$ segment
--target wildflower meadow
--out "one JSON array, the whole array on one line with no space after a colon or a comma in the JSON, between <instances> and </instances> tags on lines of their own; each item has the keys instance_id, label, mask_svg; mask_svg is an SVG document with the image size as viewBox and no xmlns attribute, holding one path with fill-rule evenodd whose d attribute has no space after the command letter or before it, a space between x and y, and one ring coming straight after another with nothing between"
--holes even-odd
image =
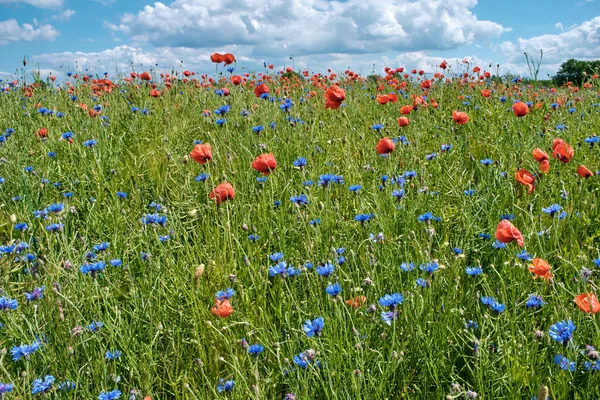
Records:
<instances>
[{"instance_id":1,"label":"wildflower meadow","mask_svg":"<svg viewBox=\"0 0 600 400\"><path fill-rule=\"evenodd\" d=\"M137 67L122 74L71 68L63 80L22 77L0 83L0 399L50 398L63 399L575 399L600 399L600 290L600 237L599 182L600 100L598 75L588 75L582 85L547 86L517 78L505 81L484 67L465 62L444 62L431 72L393 66L366 77L350 70L321 73L266 66L262 71L244 72L232 54L214 54L214 71Z\"/></svg>"}]
</instances>

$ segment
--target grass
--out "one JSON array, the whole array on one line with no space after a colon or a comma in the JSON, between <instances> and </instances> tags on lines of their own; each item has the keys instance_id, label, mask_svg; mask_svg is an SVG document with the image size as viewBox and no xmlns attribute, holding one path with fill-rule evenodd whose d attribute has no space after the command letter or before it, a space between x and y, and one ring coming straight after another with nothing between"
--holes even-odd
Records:
<instances>
[{"instance_id":1,"label":"grass","mask_svg":"<svg viewBox=\"0 0 600 400\"><path fill-rule=\"evenodd\" d=\"M304 398L332 399L465 398L470 390L483 399L531 398L546 384L552 399L588 399L600 396L599 372L587 371L584 362L594 361L585 345L600 346L600 319L578 309L572 299L580 293L599 293L597 288L600 229L597 177L578 178L577 165L600 170L598 148L584 141L600 129L596 90L557 88L557 93L516 84L489 86L496 91L487 99L479 93L487 84L435 81L428 94L440 107L420 107L409 115L410 126L398 128L399 108L423 93L412 79L396 104L379 105L374 98L381 83L385 93L395 90L383 82L341 82L346 92L345 107L325 110L322 88L300 80L286 81L275 76L267 83L272 93L279 92L273 101L258 99L253 94L253 75L241 87L225 83L201 87L175 79L168 91L154 71L162 96L153 99L145 82L118 80L111 93L92 93L90 85L74 79L72 92L37 86L28 98L19 86L6 91L0 101L3 129L15 129L1 146L0 244L29 244L22 250L2 248L0 283L3 297L19 300L16 310L0 311L0 382L15 384L10 398L32 398L33 380L50 374L57 379L47 393L56 398L94 398L118 388L122 397L263 399ZM533 279L515 241L502 249L493 248L495 227L505 214L513 214L529 255L547 260L552 267L553 280ZM398 292L405 298L390 326L382 321L379 297ZM281 252L286 263L302 270L299 276L269 277L270 254ZM212 314L216 292L230 287L236 291L230 300L235 312L223 319ZM278 164L264 183L250 166L256 155L272 152ZM560 320L572 320L577 328L567 345L550 339L549 328ZM575 157L566 165L551 157L551 142L558 136L574 147ZM202 166L187 157L197 139L212 145L213 159ZM216 205L207 195L223 180L235 186L235 199ZM410 144L398 143L388 158L377 155L376 144L383 137L397 138L403 135ZM523 118L516 118L510 107L514 98L542 103ZM12 361L11 348L36 341L43 343L33 355ZM513 177L520 167L537 174L533 195ZM551 171L542 175L531 153L536 146L550 154ZM302 328L305 320L324 317L322 334L308 338ZM417 177L406 179L404 199L397 201L391 192L401 188L391 180L413 170ZM143 224L142 217L158 211L151 204L161 204L158 214L167 216L166 226ZM342 174L345 183L319 187L320 174ZM81 265L102 260L107 266L96 275L80 273ZM558 353L577 363L574 372L562 370L553 360ZM65 210L36 219L33 212L61 202ZM328 260L337 267L330 277L320 277L314 269ZM479 300L490 295L507 308L494 313ZM541 211L555 202L568 214L560 220ZM464 126L453 123L452 110L466 111L471 119ZM531 294L540 295L546 304L535 310L524 306ZM294 357L307 350L311 361L305 370L294 363ZM28 302L24 294L44 285L43 299ZM102 111L93 119L78 105L102 105ZM343 290L337 298L325 293L327 284L338 282ZM92 260L85 256L103 241L111 245ZM355 310L344 300L365 295L367 302ZM232 391L218 392L219 379L236 381ZM440 269L429 275L418 266L437 260ZM304 193L310 204L296 207L289 198ZM280 99L289 96L294 104L288 114L280 109ZM265 350L257 356L248 355L247 345L262 344ZM481 266L483 275L471 277L464 271L467 266ZM441 222L419 222L418 217L429 211ZM64 118L36 112L41 107L65 113ZM308 159L304 170L291 165L298 156ZM354 216L373 213L376 218L361 224ZM63 381L75 382L75 391L58 390ZM232 108L224 117L213 112L226 103ZM122 351L117 360L105 360L106 351ZM230 96L218 96L213 89L229 87ZM93 320L104 324L96 333L88 329ZM413 261L415 269L406 273L399 266ZM44 126L49 136L43 140L34 134ZM56 233L45 228L52 223L64 224ZM73 132L72 144L60 138L64 132ZM194 179L202 172L210 175L204 183ZM416 286L417 277L427 281L427 288ZM28 223L25 231L14 230L17 223ZM82 144L91 138L98 143L91 148ZM363 186L356 194L347 189L356 184ZM452 144L450 151L440 152L441 144ZM265 126L259 135L251 130L257 125ZM112 259L122 259L122 266L111 266ZM227 119L222 127L215 125L218 118ZM375 124L384 124L380 132L370 128ZM34 261L21 261L28 252ZM465 327L474 320L478 329ZM341 247L345 261L338 263Z\"/></svg>"}]
</instances>

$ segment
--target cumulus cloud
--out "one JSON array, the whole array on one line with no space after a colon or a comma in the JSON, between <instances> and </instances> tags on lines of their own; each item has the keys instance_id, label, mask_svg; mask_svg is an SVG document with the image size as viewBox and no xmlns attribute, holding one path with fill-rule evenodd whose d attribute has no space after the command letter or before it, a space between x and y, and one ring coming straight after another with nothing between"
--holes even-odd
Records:
<instances>
[{"instance_id":1,"label":"cumulus cloud","mask_svg":"<svg viewBox=\"0 0 600 400\"><path fill-rule=\"evenodd\" d=\"M55 39L60 33L51 25L46 24L38 26L33 26L35 25L25 23L23 24L19 24L16 19L12 19L4 21L0 21L0 47L11 42L26 41L46 40L50 41Z\"/></svg>"},{"instance_id":2,"label":"cumulus cloud","mask_svg":"<svg viewBox=\"0 0 600 400\"><path fill-rule=\"evenodd\" d=\"M511 61L522 57L524 52L535 55L539 54L541 48L544 54L544 61L553 64L558 64L570 58L585 59L597 59L600 54L600 15L592 19L571 27L558 34L547 34L526 39L520 38L515 42L506 41L501 44L500 48L502 52Z\"/></svg>"},{"instance_id":3,"label":"cumulus cloud","mask_svg":"<svg viewBox=\"0 0 600 400\"><path fill-rule=\"evenodd\" d=\"M140 12L123 14L118 24L106 24L111 30L131 36L136 41L146 41L157 47L170 46L178 47L207 48L231 45L249 46L251 57L273 57L291 54L299 56L332 53L363 54L390 51L431 50L452 49L479 41L486 41L499 36L508 29L497 23L478 19L470 10L477 4L477 0L424 0L417 2L406 0L382 0L375 2L366 2L362 0L335 1L317 0L249 0L242 2L231 0L176 0L168 5L160 2L145 6Z\"/></svg>"},{"instance_id":4,"label":"cumulus cloud","mask_svg":"<svg viewBox=\"0 0 600 400\"><path fill-rule=\"evenodd\" d=\"M75 13L75 11L70 9L68 9L57 15L53 15L52 18L54 20L68 22L71 18Z\"/></svg>"},{"instance_id":5,"label":"cumulus cloud","mask_svg":"<svg viewBox=\"0 0 600 400\"><path fill-rule=\"evenodd\" d=\"M0 0L0 4L18 3L31 5L40 8L57 8L62 6L65 0Z\"/></svg>"}]
</instances>

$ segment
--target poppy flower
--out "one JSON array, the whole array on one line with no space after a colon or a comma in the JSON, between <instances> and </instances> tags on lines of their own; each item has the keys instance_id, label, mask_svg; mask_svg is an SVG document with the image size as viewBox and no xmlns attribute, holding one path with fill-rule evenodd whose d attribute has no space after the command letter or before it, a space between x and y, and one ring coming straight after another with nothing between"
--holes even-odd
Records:
<instances>
[{"instance_id":1,"label":"poppy flower","mask_svg":"<svg viewBox=\"0 0 600 400\"><path fill-rule=\"evenodd\" d=\"M464 112L459 112L455 110L452 113L452 117L454 121L456 123L461 125L467 123L469 119L468 115Z\"/></svg>"},{"instance_id":2,"label":"poppy flower","mask_svg":"<svg viewBox=\"0 0 600 400\"><path fill-rule=\"evenodd\" d=\"M524 241L523 237L521 233L509 220L503 219L497 226L495 234L495 238L499 241L503 243L509 243L516 239L519 246L522 247L524 246Z\"/></svg>"},{"instance_id":3,"label":"poppy flower","mask_svg":"<svg viewBox=\"0 0 600 400\"><path fill-rule=\"evenodd\" d=\"M332 85L326 90L325 95L326 102L325 103L325 109L338 109L344 100L346 96L344 90L340 87L336 85Z\"/></svg>"},{"instance_id":4,"label":"poppy flower","mask_svg":"<svg viewBox=\"0 0 600 400\"><path fill-rule=\"evenodd\" d=\"M40 128L37 133L36 135L43 138L47 137L48 130L46 129L48 128Z\"/></svg>"},{"instance_id":5,"label":"poppy flower","mask_svg":"<svg viewBox=\"0 0 600 400\"><path fill-rule=\"evenodd\" d=\"M269 93L269 89L267 85L265 83L261 83L254 88L255 97L260 98L262 94Z\"/></svg>"},{"instance_id":6,"label":"poppy flower","mask_svg":"<svg viewBox=\"0 0 600 400\"><path fill-rule=\"evenodd\" d=\"M578 175L583 178L588 178L593 176L593 174L588 168L583 165L580 165L577 170Z\"/></svg>"},{"instance_id":7,"label":"poppy flower","mask_svg":"<svg viewBox=\"0 0 600 400\"><path fill-rule=\"evenodd\" d=\"M190 152L189 156L195 161L200 164L205 164L212 159L212 150L210 144L206 143L200 144L195 145L194 149Z\"/></svg>"},{"instance_id":8,"label":"poppy flower","mask_svg":"<svg viewBox=\"0 0 600 400\"><path fill-rule=\"evenodd\" d=\"M486 98L491 96L491 91L486 89L485 89L481 91L481 95Z\"/></svg>"},{"instance_id":9,"label":"poppy flower","mask_svg":"<svg viewBox=\"0 0 600 400\"><path fill-rule=\"evenodd\" d=\"M524 169L519 169L516 174L515 179L520 183L528 187L528 193L531 194L534 190L534 185L535 177L528 171Z\"/></svg>"},{"instance_id":10,"label":"poppy flower","mask_svg":"<svg viewBox=\"0 0 600 400\"><path fill-rule=\"evenodd\" d=\"M229 182L224 182L219 185L209 193L209 199L215 200L217 205L221 203L234 198L235 192L233 187Z\"/></svg>"},{"instance_id":11,"label":"poppy flower","mask_svg":"<svg viewBox=\"0 0 600 400\"><path fill-rule=\"evenodd\" d=\"M534 278L540 277L546 280L552 279L552 275L550 271L552 267L544 260L540 258L536 258L532 260L532 264L528 268L529 271L535 275Z\"/></svg>"},{"instance_id":12,"label":"poppy flower","mask_svg":"<svg viewBox=\"0 0 600 400\"><path fill-rule=\"evenodd\" d=\"M150 92L150 96L152 97L156 97L155 98L160 96L160 92L156 89L154 89Z\"/></svg>"},{"instance_id":13,"label":"poppy flower","mask_svg":"<svg viewBox=\"0 0 600 400\"><path fill-rule=\"evenodd\" d=\"M409 105L406 105L401 107L400 112L401 114L406 115L410 114L413 110L413 107Z\"/></svg>"},{"instance_id":14,"label":"poppy flower","mask_svg":"<svg viewBox=\"0 0 600 400\"><path fill-rule=\"evenodd\" d=\"M230 78L230 79L233 85L237 86L237 85L241 84L242 80L241 76L235 75Z\"/></svg>"},{"instance_id":15,"label":"poppy flower","mask_svg":"<svg viewBox=\"0 0 600 400\"><path fill-rule=\"evenodd\" d=\"M229 299L226 299L222 300L215 300L215 303L211 310L212 313L217 316L223 318L227 317L232 314L234 310L230 303Z\"/></svg>"},{"instance_id":16,"label":"poppy flower","mask_svg":"<svg viewBox=\"0 0 600 400\"><path fill-rule=\"evenodd\" d=\"M549 160L549 157L547 153L546 153L542 150L538 148L537 148L532 151L532 155L537 162L541 162Z\"/></svg>"},{"instance_id":17,"label":"poppy flower","mask_svg":"<svg viewBox=\"0 0 600 400\"><path fill-rule=\"evenodd\" d=\"M265 153L267 154L262 154L256 157L252 164L251 163L252 168L266 176L270 174L271 171L275 169L277 165L274 156L270 153Z\"/></svg>"},{"instance_id":18,"label":"poppy flower","mask_svg":"<svg viewBox=\"0 0 600 400\"><path fill-rule=\"evenodd\" d=\"M142 80L146 81L150 81L152 79L151 75L147 72L144 72L138 76Z\"/></svg>"},{"instance_id":19,"label":"poppy flower","mask_svg":"<svg viewBox=\"0 0 600 400\"><path fill-rule=\"evenodd\" d=\"M359 308L362 304L366 303L367 298L364 296L356 296L356 297L346 300L346 304L353 308Z\"/></svg>"},{"instance_id":20,"label":"poppy flower","mask_svg":"<svg viewBox=\"0 0 600 400\"><path fill-rule=\"evenodd\" d=\"M524 103L519 101L519 102L514 103L512 108L515 116L520 117L526 116L529 112L529 110L528 106Z\"/></svg>"},{"instance_id":21,"label":"poppy flower","mask_svg":"<svg viewBox=\"0 0 600 400\"><path fill-rule=\"evenodd\" d=\"M397 120L398 125L401 127L405 127L409 125L409 119L406 117L399 117Z\"/></svg>"},{"instance_id":22,"label":"poppy flower","mask_svg":"<svg viewBox=\"0 0 600 400\"><path fill-rule=\"evenodd\" d=\"M213 53L210 57L211 61L215 63L219 63L223 62L223 55L222 55L219 53Z\"/></svg>"},{"instance_id":23,"label":"poppy flower","mask_svg":"<svg viewBox=\"0 0 600 400\"><path fill-rule=\"evenodd\" d=\"M388 95L378 95L376 99L379 104L383 105L387 104L390 100Z\"/></svg>"},{"instance_id":24,"label":"poppy flower","mask_svg":"<svg viewBox=\"0 0 600 400\"><path fill-rule=\"evenodd\" d=\"M396 103L398 100L398 96L394 93L389 93L391 94L387 95L389 97L389 101L393 103Z\"/></svg>"},{"instance_id":25,"label":"poppy flower","mask_svg":"<svg viewBox=\"0 0 600 400\"><path fill-rule=\"evenodd\" d=\"M548 172L550 168L550 165L548 160L545 160L539 163L540 169L543 172Z\"/></svg>"},{"instance_id":26,"label":"poppy flower","mask_svg":"<svg viewBox=\"0 0 600 400\"><path fill-rule=\"evenodd\" d=\"M559 160L564 163L570 162L574 155L574 149L563 140L557 137L552 143L553 157Z\"/></svg>"},{"instance_id":27,"label":"poppy flower","mask_svg":"<svg viewBox=\"0 0 600 400\"><path fill-rule=\"evenodd\" d=\"M222 55L222 61L223 61L225 66L229 65L235 62L236 60L234 55L230 53L225 53L227 54Z\"/></svg>"},{"instance_id":28,"label":"poppy flower","mask_svg":"<svg viewBox=\"0 0 600 400\"><path fill-rule=\"evenodd\" d=\"M376 147L378 154L382 155L383 154L388 154L394 151L395 145L393 141L391 139L387 138L382 138L378 143Z\"/></svg>"},{"instance_id":29,"label":"poppy flower","mask_svg":"<svg viewBox=\"0 0 600 400\"><path fill-rule=\"evenodd\" d=\"M575 303L579 308L583 312L596 314L596 313L600 312L600 303L593 293L582 293L574 298Z\"/></svg>"}]
</instances>

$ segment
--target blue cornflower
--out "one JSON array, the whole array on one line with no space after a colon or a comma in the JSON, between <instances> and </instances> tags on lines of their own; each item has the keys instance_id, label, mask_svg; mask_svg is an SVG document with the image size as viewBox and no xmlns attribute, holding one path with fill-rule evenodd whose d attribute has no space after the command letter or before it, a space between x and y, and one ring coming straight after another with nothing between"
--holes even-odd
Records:
<instances>
[{"instance_id":1,"label":"blue cornflower","mask_svg":"<svg viewBox=\"0 0 600 400\"><path fill-rule=\"evenodd\" d=\"M426 272L430 274L432 274L438 270L439 268L439 264L435 261L431 262L430 262L423 264L422 263L419 267L421 270Z\"/></svg>"},{"instance_id":2,"label":"blue cornflower","mask_svg":"<svg viewBox=\"0 0 600 400\"><path fill-rule=\"evenodd\" d=\"M458 256L459 255L463 253L463 250L459 248L456 248L456 247L452 249L454 254Z\"/></svg>"},{"instance_id":3,"label":"blue cornflower","mask_svg":"<svg viewBox=\"0 0 600 400\"><path fill-rule=\"evenodd\" d=\"M434 221L441 219L439 217L435 217L432 213L433 212L425 212L425 213L418 216L418 221L421 222L427 222L431 220L435 220Z\"/></svg>"},{"instance_id":4,"label":"blue cornflower","mask_svg":"<svg viewBox=\"0 0 600 400\"><path fill-rule=\"evenodd\" d=\"M14 229L18 231L25 231L28 227L27 223L17 223L16 225L15 223Z\"/></svg>"},{"instance_id":5,"label":"blue cornflower","mask_svg":"<svg viewBox=\"0 0 600 400\"><path fill-rule=\"evenodd\" d=\"M52 386L55 380L54 376L50 375L46 375L43 379L41 378L35 379L32 384L32 388L31 393L35 395L36 394L44 393L48 391Z\"/></svg>"},{"instance_id":6,"label":"blue cornflower","mask_svg":"<svg viewBox=\"0 0 600 400\"><path fill-rule=\"evenodd\" d=\"M75 390L76 386L76 385L74 382L70 381L67 380L62 382L57 386L58 390L65 391L65 392L68 391Z\"/></svg>"},{"instance_id":7,"label":"blue cornflower","mask_svg":"<svg viewBox=\"0 0 600 400\"><path fill-rule=\"evenodd\" d=\"M215 295L215 296L218 301L222 301L228 299L230 299L234 294L235 296L235 292L232 288L228 288L223 291L218 291Z\"/></svg>"},{"instance_id":8,"label":"blue cornflower","mask_svg":"<svg viewBox=\"0 0 600 400\"><path fill-rule=\"evenodd\" d=\"M357 214L354 219L355 219L355 221L359 222L362 224L369 221L375 217L375 215L373 214Z\"/></svg>"},{"instance_id":9,"label":"blue cornflower","mask_svg":"<svg viewBox=\"0 0 600 400\"><path fill-rule=\"evenodd\" d=\"M576 368L576 363L571 361L566 357L561 354L558 354L554 356L554 363L559 366L562 370L574 372Z\"/></svg>"},{"instance_id":10,"label":"blue cornflower","mask_svg":"<svg viewBox=\"0 0 600 400\"><path fill-rule=\"evenodd\" d=\"M325 291L327 294L333 297L337 296L338 295L342 292L342 288L340 284L338 283L331 284L331 283L326 287Z\"/></svg>"},{"instance_id":11,"label":"blue cornflower","mask_svg":"<svg viewBox=\"0 0 600 400\"><path fill-rule=\"evenodd\" d=\"M492 247L500 250L506 248L507 246L506 244L497 240L496 241L492 243Z\"/></svg>"},{"instance_id":12,"label":"blue cornflower","mask_svg":"<svg viewBox=\"0 0 600 400\"><path fill-rule=\"evenodd\" d=\"M110 265L114 267L118 267L122 265L122 260L118 259L113 259L109 261Z\"/></svg>"},{"instance_id":13,"label":"blue cornflower","mask_svg":"<svg viewBox=\"0 0 600 400\"><path fill-rule=\"evenodd\" d=\"M42 287L35 288L32 292L28 293L26 291L25 296L27 301L33 301L43 299L43 293L45 289L45 286L40 286Z\"/></svg>"},{"instance_id":14,"label":"blue cornflower","mask_svg":"<svg viewBox=\"0 0 600 400\"><path fill-rule=\"evenodd\" d=\"M483 272L481 267L466 267L465 272L466 270L467 275L472 276L477 276L482 274Z\"/></svg>"},{"instance_id":15,"label":"blue cornflower","mask_svg":"<svg viewBox=\"0 0 600 400\"><path fill-rule=\"evenodd\" d=\"M553 217L561 210L561 206L558 204L553 204L548 207L544 208L542 208L542 212L548 214Z\"/></svg>"},{"instance_id":16,"label":"blue cornflower","mask_svg":"<svg viewBox=\"0 0 600 400\"><path fill-rule=\"evenodd\" d=\"M264 130L264 126L260 125L252 127L252 131L255 133L259 134L260 132Z\"/></svg>"},{"instance_id":17,"label":"blue cornflower","mask_svg":"<svg viewBox=\"0 0 600 400\"><path fill-rule=\"evenodd\" d=\"M0 399L4 394L12 392L14 387L14 384L1 383L0 381Z\"/></svg>"},{"instance_id":18,"label":"blue cornflower","mask_svg":"<svg viewBox=\"0 0 600 400\"><path fill-rule=\"evenodd\" d=\"M290 197L290 201L298 205L305 205L309 204L309 201L306 195L303 194L299 195Z\"/></svg>"},{"instance_id":19,"label":"blue cornflower","mask_svg":"<svg viewBox=\"0 0 600 400\"><path fill-rule=\"evenodd\" d=\"M353 185L349 187L349 189L350 191L355 193L361 190L362 188L362 186L357 184L358 185Z\"/></svg>"},{"instance_id":20,"label":"blue cornflower","mask_svg":"<svg viewBox=\"0 0 600 400\"><path fill-rule=\"evenodd\" d=\"M248 240L252 241L250 242L255 242L259 239L259 235L254 234L250 234L248 237Z\"/></svg>"},{"instance_id":21,"label":"blue cornflower","mask_svg":"<svg viewBox=\"0 0 600 400\"><path fill-rule=\"evenodd\" d=\"M102 322L98 321L93 321L88 325L88 329L92 332L96 332L104 326L104 325Z\"/></svg>"},{"instance_id":22,"label":"blue cornflower","mask_svg":"<svg viewBox=\"0 0 600 400\"><path fill-rule=\"evenodd\" d=\"M117 389L109 392L103 392L98 396L98 400L115 400L119 398L121 394L121 391Z\"/></svg>"},{"instance_id":23,"label":"blue cornflower","mask_svg":"<svg viewBox=\"0 0 600 400\"><path fill-rule=\"evenodd\" d=\"M218 119L215 121L218 126L223 126L226 122L226 120L224 119Z\"/></svg>"},{"instance_id":24,"label":"blue cornflower","mask_svg":"<svg viewBox=\"0 0 600 400\"><path fill-rule=\"evenodd\" d=\"M263 346L260 344L255 344L248 346L247 350L249 354L253 356L257 356L264 351L264 346Z\"/></svg>"},{"instance_id":25,"label":"blue cornflower","mask_svg":"<svg viewBox=\"0 0 600 400\"><path fill-rule=\"evenodd\" d=\"M530 261L534 258L531 255L526 252L526 250L523 250L515 256L518 256L516 257L523 261Z\"/></svg>"},{"instance_id":26,"label":"blue cornflower","mask_svg":"<svg viewBox=\"0 0 600 400\"><path fill-rule=\"evenodd\" d=\"M594 144L599 142L600 141L600 137L598 136L592 136L584 139L584 142L591 144Z\"/></svg>"},{"instance_id":27,"label":"blue cornflower","mask_svg":"<svg viewBox=\"0 0 600 400\"><path fill-rule=\"evenodd\" d=\"M198 182L204 182L211 176L207 173L202 172L194 179Z\"/></svg>"},{"instance_id":28,"label":"blue cornflower","mask_svg":"<svg viewBox=\"0 0 600 400\"><path fill-rule=\"evenodd\" d=\"M279 252L276 252L269 255L269 259L273 262L277 262L283 259L283 253Z\"/></svg>"},{"instance_id":29,"label":"blue cornflower","mask_svg":"<svg viewBox=\"0 0 600 400\"><path fill-rule=\"evenodd\" d=\"M109 242L104 242L93 246L93 250L97 252L100 252L105 251L109 248L110 244Z\"/></svg>"},{"instance_id":30,"label":"blue cornflower","mask_svg":"<svg viewBox=\"0 0 600 400\"><path fill-rule=\"evenodd\" d=\"M122 352L118 350L115 350L111 351L107 351L105 355L105 359L110 360L115 360L121 357L122 353Z\"/></svg>"},{"instance_id":31,"label":"blue cornflower","mask_svg":"<svg viewBox=\"0 0 600 400\"><path fill-rule=\"evenodd\" d=\"M381 317L382 321L391 326L391 323L392 321L397 319L397 312L395 311L382 311L381 313Z\"/></svg>"},{"instance_id":32,"label":"blue cornflower","mask_svg":"<svg viewBox=\"0 0 600 400\"><path fill-rule=\"evenodd\" d=\"M383 124L375 124L373 125L372 125L371 129L378 132L382 129L383 129Z\"/></svg>"},{"instance_id":33,"label":"blue cornflower","mask_svg":"<svg viewBox=\"0 0 600 400\"><path fill-rule=\"evenodd\" d=\"M409 272L413 270L415 268L415 264L412 262L403 262L400 266L401 270L405 272Z\"/></svg>"},{"instance_id":34,"label":"blue cornflower","mask_svg":"<svg viewBox=\"0 0 600 400\"><path fill-rule=\"evenodd\" d=\"M470 196L474 195L475 191L474 189L468 189L470 190L465 190L464 193L466 196Z\"/></svg>"},{"instance_id":35,"label":"blue cornflower","mask_svg":"<svg viewBox=\"0 0 600 400\"><path fill-rule=\"evenodd\" d=\"M147 225L158 225L165 226L167 221L167 217L166 216L162 216L156 213L152 214L147 214L143 217L142 218L142 222Z\"/></svg>"},{"instance_id":36,"label":"blue cornflower","mask_svg":"<svg viewBox=\"0 0 600 400\"><path fill-rule=\"evenodd\" d=\"M499 313L504 311L506 307L504 306L506 305L497 302L494 298L487 296L483 296L479 299L483 304L487 306L494 311L499 312Z\"/></svg>"},{"instance_id":37,"label":"blue cornflower","mask_svg":"<svg viewBox=\"0 0 600 400\"><path fill-rule=\"evenodd\" d=\"M5 311L11 310L15 310L18 306L18 301L14 299L11 299L4 296L0 297L0 310Z\"/></svg>"},{"instance_id":38,"label":"blue cornflower","mask_svg":"<svg viewBox=\"0 0 600 400\"><path fill-rule=\"evenodd\" d=\"M302 327L304 332L305 332L308 337L311 337L315 335L320 336L324 327L324 320L322 317L318 317L312 320L306 320Z\"/></svg>"},{"instance_id":39,"label":"blue cornflower","mask_svg":"<svg viewBox=\"0 0 600 400\"><path fill-rule=\"evenodd\" d=\"M258 183L263 183L267 181L268 177L264 176L266 177L257 177L256 180Z\"/></svg>"},{"instance_id":40,"label":"blue cornflower","mask_svg":"<svg viewBox=\"0 0 600 400\"><path fill-rule=\"evenodd\" d=\"M404 197L405 193L404 189L399 189L401 190L393 190L392 195L395 199L399 201L400 200Z\"/></svg>"},{"instance_id":41,"label":"blue cornflower","mask_svg":"<svg viewBox=\"0 0 600 400\"><path fill-rule=\"evenodd\" d=\"M390 309L394 309L397 305L402 304L403 300L404 300L402 294L398 293L394 293L392 294L387 294L381 297L380 297L379 301L378 301L381 306L385 307L389 307Z\"/></svg>"},{"instance_id":42,"label":"blue cornflower","mask_svg":"<svg viewBox=\"0 0 600 400\"><path fill-rule=\"evenodd\" d=\"M285 261L280 261L280 262L274 265L269 267L269 275L270 277L279 276L283 277L287 276L288 273L287 264Z\"/></svg>"},{"instance_id":43,"label":"blue cornflower","mask_svg":"<svg viewBox=\"0 0 600 400\"><path fill-rule=\"evenodd\" d=\"M319 185L325 187L329 186L330 183L344 184L343 176L339 176L332 174L324 174L319 176Z\"/></svg>"},{"instance_id":44,"label":"blue cornflower","mask_svg":"<svg viewBox=\"0 0 600 400\"><path fill-rule=\"evenodd\" d=\"M469 320L466 324L465 322L465 327L466 329L477 330L478 328L479 327L477 322L472 320Z\"/></svg>"},{"instance_id":45,"label":"blue cornflower","mask_svg":"<svg viewBox=\"0 0 600 400\"><path fill-rule=\"evenodd\" d=\"M62 195L66 198L70 198L74 196L74 193L72 192L67 192Z\"/></svg>"},{"instance_id":46,"label":"blue cornflower","mask_svg":"<svg viewBox=\"0 0 600 400\"><path fill-rule=\"evenodd\" d=\"M62 203L56 203L49 205L45 210L45 211L50 212L57 214L63 211L64 209L64 204Z\"/></svg>"},{"instance_id":47,"label":"blue cornflower","mask_svg":"<svg viewBox=\"0 0 600 400\"><path fill-rule=\"evenodd\" d=\"M11 349L11 353L13 361L17 361L23 358L27 359L41 347L42 343L37 340L32 343L28 345L26 344L22 344L19 346L15 346Z\"/></svg>"},{"instance_id":48,"label":"blue cornflower","mask_svg":"<svg viewBox=\"0 0 600 400\"><path fill-rule=\"evenodd\" d=\"M425 156L426 160L429 161L436 157L437 155L437 153L435 152L430 154L429 154Z\"/></svg>"},{"instance_id":49,"label":"blue cornflower","mask_svg":"<svg viewBox=\"0 0 600 400\"><path fill-rule=\"evenodd\" d=\"M563 320L552 325L549 330L549 336L556 341L560 342L566 345L568 341L572 338L574 331L576 328L574 324L571 320Z\"/></svg>"},{"instance_id":50,"label":"blue cornflower","mask_svg":"<svg viewBox=\"0 0 600 400\"><path fill-rule=\"evenodd\" d=\"M487 240L491 238L491 235L484 233L480 233L479 232L478 237L483 240Z\"/></svg>"},{"instance_id":51,"label":"blue cornflower","mask_svg":"<svg viewBox=\"0 0 600 400\"><path fill-rule=\"evenodd\" d=\"M526 303L526 307L530 309L533 308L539 308L546 304L543 300L541 296L531 294L533 295L530 295Z\"/></svg>"},{"instance_id":52,"label":"blue cornflower","mask_svg":"<svg viewBox=\"0 0 600 400\"><path fill-rule=\"evenodd\" d=\"M430 282L429 281L424 279L425 278L418 278L415 283L416 283L417 286L423 288L427 288L430 284Z\"/></svg>"},{"instance_id":53,"label":"blue cornflower","mask_svg":"<svg viewBox=\"0 0 600 400\"><path fill-rule=\"evenodd\" d=\"M335 272L335 266L331 263L329 262L321 266L318 266L316 269L317 274L324 277L328 277L333 274L334 270Z\"/></svg>"},{"instance_id":54,"label":"blue cornflower","mask_svg":"<svg viewBox=\"0 0 600 400\"><path fill-rule=\"evenodd\" d=\"M97 144L97 141L93 139L91 139L84 142L83 141L83 145L90 148Z\"/></svg>"},{"instance_id":55,"label":"blue cornflower","mask_svg":"<svg viewBox=\"0 0 600 400\"><path fill-rule=\"evenodd\" d=\"M47 231L51 232L55 232L60 231L64 228L64 225L61 223L54 223L50 224L45 227Z\"/></svg>"},{"instance_id":56,"label":"blue cornflower","mask_svg":"<svg viewBox=\"0 0 600 400\"><path fill-rule=\"evenodd\" d=\"M484 159L480 160L480 163L483 165L487 166L493 164L493 160L488 158L489 159Z\"/></svg>"},{"instance_id":57,"label":"blue cornflower","mask_svg":"<svg viewBox=\"0 0 600 400\"><path fill-rule=\"evenodd\" d=\"M309 223L312 226L316 226L320 224L321 222L321 220L317 218L317 219L310 220Z\"/></svg>"},{"instance_id":58,"label":"blue cornflower","mask_svg":"<svg viewBox=\"0 0 600 400\"><path fill-rule=\"evenodd\" d=\"M297 159L293 161L293 166L298 168L302 168L306 166L307 165L307 161L306 158L302 157L298 157Z\"/></svg>"},{"instance_id":59,"label":"blue cornflower","mask_svg":"<svg viewBox=\"0 0 600 400\"><path fill-rule=\"evenodd\" d=\"M91 263L87 263L83 265L80 267L80 271L84 274L90 273L93 275L105 269L106 263L103 261L97 261L99 262Z\"/></svg>"},{"instance_id":60,"label":"blue cornflower","mask_svg":"<svg viewBox=\"0 0 600 400\"><path fill-rule=\"evenodd\" d=\"M116 194L117 197L122 199L126 199L128 195L126 192L121 191L117 191Z\"/></svg>"},{"instance_id":61,"label":"blue cornflower","mask_svg":"<svg viewBox=\"0 0 600 400\"><path fill-rule=\"evenodd\" d=\"M53 151L51 151L47 153L47 156L52 158L56 157L57 153Z\"/></svg>"},{"instance_id":62,"label":"blue cornflower","mask_svg":"<svg viewBox=\"0 0 600 400\"><path fill-rule=\"evenodd\" d=\"M451 144L442 144L440 150L442 152L446 152L452 149L453 145Z\"/></svg>"}]
</instances>

